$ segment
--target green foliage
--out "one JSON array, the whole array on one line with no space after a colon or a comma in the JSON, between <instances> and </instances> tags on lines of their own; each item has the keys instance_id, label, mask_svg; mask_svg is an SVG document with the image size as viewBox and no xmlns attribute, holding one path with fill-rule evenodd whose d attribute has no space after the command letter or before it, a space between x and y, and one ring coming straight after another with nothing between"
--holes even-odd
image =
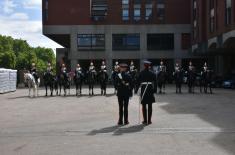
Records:
<instances>
[{"instance_id":1,"label":"green foliage","mask_svg":"<svg viewBox=\"0 0 235 155\"><path fill-rule=\"evenodd\" d=\"M37 68L40 72L44 72L46 70L48 62L50 62L51 63L53 68L55 68L56 62L55 54L54 53L52 49L40 47L33 48L24 40L18 39L14 39L11 37L4 36L0 35L0 67L15 69L20 70L26 69L30 69L32 63L36 63Z\"/></svg>"}]
</instances>

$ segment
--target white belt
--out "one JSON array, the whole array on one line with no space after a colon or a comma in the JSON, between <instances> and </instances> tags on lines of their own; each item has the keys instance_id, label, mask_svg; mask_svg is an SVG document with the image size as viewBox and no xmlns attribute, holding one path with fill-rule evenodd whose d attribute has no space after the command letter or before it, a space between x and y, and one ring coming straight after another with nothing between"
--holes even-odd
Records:
<instances>
[{"instance_id":1,"label":"white belt","mask_svg":"<svg viewBox=\"0 0 235 155\"><path fill-rule=\"evenodd\" d=\"M148 85L152 84L152 82L142 82L141 85Z\"/></svg>"}]
</instances>

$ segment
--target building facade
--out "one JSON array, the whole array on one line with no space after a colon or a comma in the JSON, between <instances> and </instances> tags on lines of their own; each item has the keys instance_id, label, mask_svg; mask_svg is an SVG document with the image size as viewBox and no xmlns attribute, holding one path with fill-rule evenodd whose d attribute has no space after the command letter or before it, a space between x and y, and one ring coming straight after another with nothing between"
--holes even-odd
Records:
<instances>
[{"instance_id":1,"label":"building facade","mask_svg":"<svg viewBox=\"0 0 235 155\"><path fill-rule=\"evenodd\" d=\"M184 64L191 60L201 64L200 56L195 55L191 52L192 38L191 1L189 0L70 0L66 1L62 0L43 0L42 6L43 14L43 34L63 46L64 48L57 49L57 65L59 69L60 63L66 63L71 70L75 69L77 63L79 63L86 69L92 60L97 67L101 65L101 61L105 60L110 73L115 60L116 61L129 63L132 59L139 69L140 68L142 60L147 59L151 60L155 65L159 64L160 60L164 60L169 69L173 70L175 61Z\"/></svg>"},{"instance_id":2,"label":"building facade","mask_svg":"<svg viewBox=\"0 0 235 155\"><path fill-rule=\"evenodd\" d=\"M199 55L208 59L209 63L214 70L219 75L223 76L228 74L235 73L235 13L235 0L191 0L191 4L192 12L191 10L192 36L192 51L194 55Z\"/></svg>"}]
</instances>

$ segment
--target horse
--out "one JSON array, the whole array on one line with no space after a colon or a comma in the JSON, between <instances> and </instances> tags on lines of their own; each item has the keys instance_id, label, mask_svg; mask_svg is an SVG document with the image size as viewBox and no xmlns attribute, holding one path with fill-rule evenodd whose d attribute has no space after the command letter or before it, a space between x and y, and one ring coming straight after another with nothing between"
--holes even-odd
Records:
<instances>
[{"instance_id":1,"label":"horse","mask_svg":"<svg viewBox=\"0 0 235 155\"><path fill-rule=\"evenodd\" d=\"M201 74L201 81L202 79L201 85L203 86L199 86L204 88L204 93L208 93L208 86L211 94L213 93L212 89L211 84L213 73L213 71L211 70L206 70L208 71L203 71ZM202 90L201 91L202 93Z\"/></svg>"},{"instance_id":2,"label":"horse","mask_svg":"<svg viewBox=\"0 0 235 155\"><path fill-rule=\"evenodd\" d=\"M80 71L76 71L75 74L74 78L74 82L76 87L76 95L77 97L79 93L81 96L82 92L82 85L84 77L84 74Z\"/></svg>"},{"instance_id":3,"label":"horse","mask_svg":"<svg viewBox=\"0 0 235 155\"><path fill-rule=\"evenodd\" d=\"M64 72L59 75L59 80L58 78L59 82L58 80L59 83L60 91L59 95L61 95L61 89L63 85L64 92L64 96L68 95L67 94L67 89L70 89L70 86L69 77L67 73Z\"/></svg>"},{"instance_id":4,"label":"horse","mask_svg":"<svg viewBox=\"0 0 235 155\"><path fill-rule=\"evenodd\" d=\"M54 77L51 72L45 72L43 77L44 81L44 85L45 85L46 92L45 96L49 95L48 94L47 91L49 86L50 89L50 93L51 92L50 96L53 96L53 92L54 82Z\"/></svg>"},{"instance_id":5,"label":"horse","mask_svg":"<svg viewBox=\"0 0 235 155\"><path fill-rule=\"evenodd\" d=\"M94 71L88 71L87 76L87 80L89 87L89 95L94 95L94 87L96 79L96 72Z\"/></svg>"},{"instance_id":6,"label":"horse","mask_svg":"<svg viewBox=\"0 0 235 155\"><path fill-rule=\"evenodd\" d=\"M101 89L101 95L106 95L106 91L108 79L108 75L107 72L103 71L100 71L98 75L98 77Z\"/></svg>"},{"instance_id":7,"label":"horse","mask_svg":"<svg viewBox=\"0 0 235 155\"><path fill-rule=\"evenodd\" d=\"M194 93L195 84L196 78L196 73L192 70L187 72L186 71L187 76L188 90L189 93Z\"/></svg>"},{"instance_id":8,"label":"horse","mask_svg":"<svg viewBox=\"0 0 235 155\"><path fill-rule=\"evenodd\" d=\"M159 89L159 93L162 94L160 93L165 93L166 78L166 71L165 70L167 69L163 68L165 69L160 69L162 68L158 67L157 78L157 82Z\"/></svg>"},{"instance_id":9,"label":"horse","mask_svg":"<svg viewBox=\"0 0 235 155\"><path fill-rule=\"evenodd\" d=\"M33 97L39 96L39 92L38 90L40 83L40 78L36 79L38 80L36 82L35 79L33 75L29 73L24 73L24 82L27 83L29 90L29 95L27 96L31 97L31 88L33 88Z\"/></svg>"}]
</instances>

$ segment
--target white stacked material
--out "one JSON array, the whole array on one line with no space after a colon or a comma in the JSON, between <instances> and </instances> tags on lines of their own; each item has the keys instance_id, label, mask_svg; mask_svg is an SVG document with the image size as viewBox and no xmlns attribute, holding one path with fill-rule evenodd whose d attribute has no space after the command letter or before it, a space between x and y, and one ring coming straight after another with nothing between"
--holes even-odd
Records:
<instances>
[{"instance_id":1,"label":"white stacked material","mask_svg":"<svg viewBox=\"0 0 235 155\"><path fill-rule=\"evenodd\" d=\"M16 91L17 77L17 71L15 70L10 70L9 73L9 90L12 91Z\"/></svg>"},{"instance_id":2,"label":"white stacked material","mask_svg":"<svg viewBox=\"0 0 235 155\"><path fill-rule=\"evenodd\" d=\"M17 72L16 70L12 70L8 69L0 68L0 93L5 93L13 91L17 90L16 89L16 84L17 76Z\"/></svg>"}]
</instances>

